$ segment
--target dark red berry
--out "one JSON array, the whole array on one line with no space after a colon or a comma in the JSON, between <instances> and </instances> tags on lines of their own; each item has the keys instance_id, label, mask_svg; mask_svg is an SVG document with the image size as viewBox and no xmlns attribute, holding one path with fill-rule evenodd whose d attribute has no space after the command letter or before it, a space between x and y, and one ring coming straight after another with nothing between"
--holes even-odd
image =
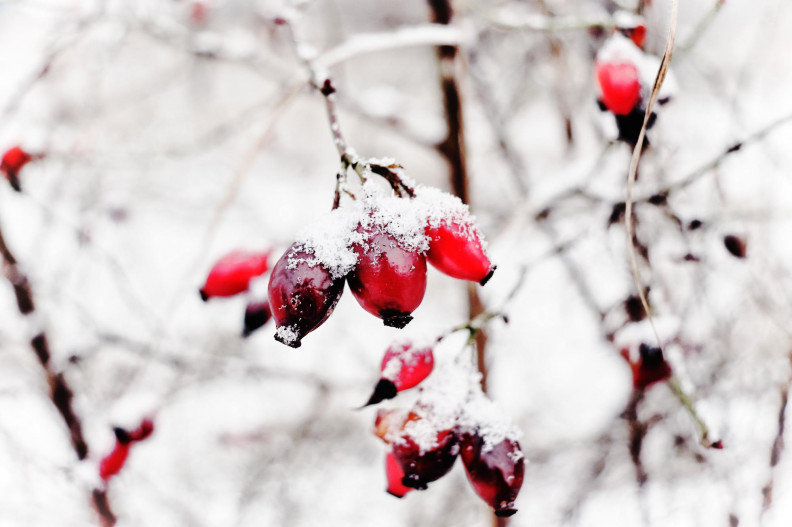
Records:
<instances>
[{"instance_id":1,"label":"dark red berry","mask_svg":"<svg viewBox=\"0 0 792 527\"><path fill-rule=\"evenodd\" d=\"M301 249L300 244L294 243L284 254L276 264L271 274L268 288L271 311L277 327L276 340L294 348L300 347L302 338L322 324L331 314L342 294L344 283L343 278L334 279L329 271L310 254Z\"/></svg>"},{"instance_id":2,"label":"dark red berry","mask_svg":"<svg viewBox=\"0 0 792 527\"><path fill-rule=\"evenodd\" d=\"M639 349L639 356L638 360L630 364L632 368L634 388L640 390L644 390L653 384L668 379L671 375L672 371L664 356L661 348L647 345L642 343Z\"/></svg>"},{"instance_id":3,"label":"dark red berry","mask_svg":"<svg viewBox=\"0 0 792 527\"><path fill-rule=\"evenodd\" d=\"M223 297L234 296L247 290L250 282L254 278L263 274L269 269L268 262L270 251L261 253L244 251L234 251L218 260L212 268L206 280L205 284L200 290L201 298L205 301L212 297Z\"/></svg>"},{"instance_id":4,"label":"dark red berry","mask_svg":"<svg viewBox=\"0 0 792 527\"><path fill-rule=\"evenodd\" d=\"M400 465L391 451L386 455L386 467L387 487L386 491L390 494L398 498L401 498L414 489L406 486L402 483L404 473Z\"/></svg>"},{"instance_id":5,"label":"dark red berry","mask_svg":"<svg viewBox=\"0 0 792 527\"><path fill-rule=\"evenodd\" d=\"M247 337L255 331L267 323L271 317L271 308L268 300L261 302L251 302L246 307L244 316L243 337Z\"/></svg>"},{"instance_id":6,"label":"dark red berry","mask_svg":"<svg viewBox=\"0 0 792 527\"><path fill-rule=\"evenodd\" d=\"M117 440L114 449L100 462L99 473L101 478L106 482L112 477L120 472L124 465L128 456L130 446L130 442L121 442Z\"/></svg>"},{"instance_id":7,"label":"dark red berry","mask_svg":"<svg viewBox=\"0 0 792 527\"><path fill-rule=\"evenodd\" d=\"M630 63L610 62L598 62L595 66L600 89L602 94L601 99L604 105L615 115L629 115L641 99L641 89L638 71L635 65Z\"/></svg>"},{"instance_id":8,"label":"dark red berry","mask_svg":"<svg viewBox=\"0 0 792 527\"><path fill-rule=\"evenodd\" d=\"M745 240L737 236L733 235L728 235L724 237L724 244L728 252L737 258L741 259L746 257L746 253L747 247Z\"/></svg>"},{"instance_id":9,"label":"dark red berry","mask_svg":"<svg viewBox=\"0 0 792 527\"><path fill-rule=\"evenodd\" d=\"M384 400L394 398L398 392L415 387L430 374L434 366L433 351L431 347L419 348L414 347L409 343L403 343L390 346L384 355L381 365L381 377L372 395L365 406L378 403Z\"/></svg>"},{"instance_id":10,"label":"dark red berry","mask_svg":"<svg viewBox=\"0 0 792 527\"><path fill-rule=\"evenodd\" d=\"M14 146L4 153L0 162L0 169L5 175L14 190L21 191L19 177L19 173L26 164L32 160L33 156L18 146Z\"/></svg>"},{"instance_id":11,"label":"dark red berry","mask_svg":"<svg viewBox=\"0 0 792 527\"><path fill-rule=\"evenodd\" d=\"M437 225L428 225L425 232L429 239L429 249L427 253L427 259L438 270L454 278L479 282L482 286L490 279L496 267L492 265L484 250L481 238L475 226L469 222L453 219L441 220Z\"/></svg>"},{"instance_id":12,"label":"dark red berry","mask_svg":"<svg viewBox=\"0 0 792 527\"><path fill-rule=\"evenodd\" d=\"M411 313L421 304L426 288L426 258L419 253L402 248L393 236L376 228L372 230L360 230L365 236L364 242L353 245L359 261L347 278L351 291L361 306L370 313L382 319L386 326L401 328L412 320Z\"/></svg>"},{"instance_id":13,"label":"dark red berry","mask_svg":"<svg viewBox=\"0 0 792 527\"><path fill-rule=\"evenodd\" d=\"M154 429L154 424L152 419L146 417L141 423L138 428L128 433L131 442L137 442L142 441L146 439L153 433Z\"/></svg>"},{"instance_id":14,"label":"dark red berry","mask_svg":"<svg viewBox=\"0 0 792 527\"><path fill-rule=\"evenodd\" d=\"M447 473L452 467L459 452L459 444L455 433L450 430L444 430L436 433L435 439L432 446L428 448L422 448L409 433L404 433L399 440L393 443L393 453L405 474L402 481L405 486L419 490L427 489L429 483L435 481Z\"/></svg>"},{"instance_id":15,"label":"dark red berry","mask_svg":"<svg viewBox=\"0 0 792 527\"><path fill-rule=\"evenodd\" d=\"M493 508L496 516L505 517L513 515L516 511L514 504L523 482L524 472L524 458L518 442L507 438L494 445L487 445L483 437L477 433L463 435L461 451L461 456L467 476L475 492L489 505Z\"/></svg>"}]
</instances>

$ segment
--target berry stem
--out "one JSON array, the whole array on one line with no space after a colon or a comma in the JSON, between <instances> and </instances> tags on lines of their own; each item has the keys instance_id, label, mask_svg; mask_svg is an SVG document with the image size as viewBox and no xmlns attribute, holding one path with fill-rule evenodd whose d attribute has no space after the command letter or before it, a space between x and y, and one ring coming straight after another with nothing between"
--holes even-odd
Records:
<instances>
[{"instance_id":1,"label":"berry stem","mask_svg":"<svg viewBox=\"0 0 792 527\"><path fill-rule=\"evenodd\" d=\"M707 448L713 448L713 443L709 438L709 428L696 410L692 398L685 392L676 376L672 375L668 380L668 384L672 392L688 412L698 428L700 444Z\"/></svg>"}]
</instances>

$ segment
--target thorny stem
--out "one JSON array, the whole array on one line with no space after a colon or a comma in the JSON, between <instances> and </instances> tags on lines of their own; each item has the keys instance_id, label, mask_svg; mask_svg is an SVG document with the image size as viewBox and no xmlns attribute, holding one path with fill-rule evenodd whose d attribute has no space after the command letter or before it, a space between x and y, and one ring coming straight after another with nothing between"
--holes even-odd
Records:
<instances>
[{"instance_id":1,"label":"thorny stem","mask_svg":"<svg viewBox=\"0 0 792 527\"><path fill-rule=\"evenodd\" d=\"M49 397L69 431L72 447L78 459L83 460L88 457L89 449L83 434L81 421L72 408L73 392L63 373L54 371L50 360L51 356L47 336L43 329L38 328L31 340L30 344L44 372L50 392ZM31 319L35 314L35 302L28 278L19 268L17 259L6 243L1 226L0 227L0 255L3 264L5 277L10 282L15 294L19 313ZM92 494L94 505L103 527L110 527L115 525L116 520L109 503L105 489L95 489Z\"/></svg>"}]
</instances>

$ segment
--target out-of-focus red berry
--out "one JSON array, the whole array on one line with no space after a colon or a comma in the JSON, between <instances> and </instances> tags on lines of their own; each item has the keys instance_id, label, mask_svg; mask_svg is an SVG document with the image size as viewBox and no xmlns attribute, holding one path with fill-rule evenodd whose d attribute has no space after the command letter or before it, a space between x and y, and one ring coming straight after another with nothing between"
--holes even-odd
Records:
<instances>
[{"instance_id":1,"label":"out-of-focus red berry","mask_svg":"<svg viewBox=\"0 0 792 527\"><path fill-rule=\"evenodd\" d=\"M99 472L100 476L105 482L120 472L124 465L128 456L130 447L130 443L128 442L123 443L117 440L115 447L100 463Z\"/></svg>"},{"instance_id":2,"label":"out-of-focus red berry","mask_svg":"<svg viewBox=\"0 0 792 527\"><path fill-rule=\"evenodd\" d=\"M617 62L598 62L596 64L596 72L602 95L602 104L615 115L628 115L641 100L641 88L638 70L634 64Z\"/></svg>"},{"instance_id":3,"label":"out-of-focus red berry","mask_svg":"<svg viewBox=\"0 0 792 527\"><path fill-rule=\"evenodd\" d=\"M146 417L141 423L138 428L128 433L129 438L131 442L137 442L142 441L146 439L153 433L154 429L154 424L152 419Z\"/></svg>"},{"instance_id":4,"label":"out-of-focus red berry","mask_svg":"<svg viewBox=\"0 0 792 527\"><path fill-rule=\"evenodd\" d=\"M247 337L255 331L266 324L270 319L272 314L268 299L262 302L252 302L247 305L244 314L243 337Z\"/></svg>"},{"instance_id":5,"label":"out-of-focus red berry","mask_svg":"<svg viewBox=\"0 0 792 527\"><path fill-rule=\"evenodd\" d=\"M414 489L406 486L402 482L405 473L391 451L386 456L386 467L387 487L386 491L390 494L398 498L401 498Z\"/></svg>"},{"instance_id":6,"label":"out-of-focus red berry","mask_svg":"<svg viewBox=\"0 0 792 527\"><path fill-rule=\"evenodd\" d=\"M264 252L234 251L223 257L214 264L208 276L204 285L200 290L201 298L205 301L213 297L227 297L236 295L247 290L252 279L263 274L269 269L268 262L270 251Z\"/></svg>"},{"instance_id":7,"label":"out-of-focus red berry","mask_svg":"<svg viewBox=\"0 0 792 527\"><path fill-rule=\"evenodd\" d=\"M21 191L19 177L19 173L24 166L33 159L33 156L18 146L14 146L4 153L0 162L0 169L6 177L14 190Z\"/></svg>"}]
</instances>

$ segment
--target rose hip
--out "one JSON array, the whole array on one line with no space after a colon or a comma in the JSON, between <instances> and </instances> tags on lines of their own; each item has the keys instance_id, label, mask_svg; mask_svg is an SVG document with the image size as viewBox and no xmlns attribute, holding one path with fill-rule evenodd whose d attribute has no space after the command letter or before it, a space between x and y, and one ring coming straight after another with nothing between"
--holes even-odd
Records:
<instances>
[{"instance_id":1,"label":"rose hip","mask_svg":"<svg viewBox=\"0 0 792 527\"><path fill-rule=\"evenodd\" d=\"M269 269L268 262L270 251L259 253L244 251L234 251L219 259L212 268L203 287L199 290L201 298L205 301L212 297L227 297L236 295L247 290L250 282L255 277L265 273Z\"/></svg>"},{"instance_id":2,"label":"rose hip","mask_svg":"<svg viewBox=\"0 0 792 527\"><path fill-rule=\"evenodd\" d=\"M380 230L363 230L365 241L353 247L359 259L354 269L347 277L350 289L361 306L370 313L382 319L386 326L401 328L412 320L411 313L421 304L426 288L426 259L420 253L401 248L396 239L389 234Z\"/></svg>"},{"instance_id":3,"label":"rose hip","mask_svg":"<svg viewBox=\"0 0 792 527\"><path fill-rule=\"evenodd\" d=\"M438 431L432 448L424 449L408 434L403 434L399 441L393 443L393 454L405 473L402 482L405 486L419 490L424 490L428 487L428 483L435 481L450 471L459 452L459 446L457 438L454 432L450 430Z\"/></svg>"},{"instance_id":4,"label":"rose hip","mask_svg":"<svg viewBox=\"0 0 792 527\"><path fill-rule=\"evenodd\" d=\"M268 288L270 307L278 329L275 337L279 342L295 348L299 347L304 336L319 327L331 314L342 294L344 282L342 278L334 279L329 271L314 259L312 255L300 249L299 244L295 243L286 252L276 264L271 274Z\"/></svg>"},{"instance_id":5,"label":"rose hip","mask_svg":"<svg viewBox=\"0 0 792 527\"><path fill-rule=\"evenodd\" d=\"M438 270L454 278L479 282L482 286L490 279L496 267L492 265L484 250L479 233L472 223L454 219L444 219L434 226L430 224L426 229L425 233L429 238L429 249L427 253L427 259Z\"/></svg>"},{"instance_id":6,"label":"rose hip","mask_svg":"<svg viewBox=\"0 0 792 527\"><path fill-rule=\"evenodd\" d=\"M244 315L243 337L247 337L255 331L267 323L270 319L272 314L268 299L261 302L251 302L246 307Z\"/></svg>"},{"instance_id":7,"label":"rose hip","mask_svg":"<svg viewBox=\"0 0 792 527\"><path fill-rule=\"evenodd\" d=\"M595 67L602 95L601 100L606 108L616 115L629 115L641 99L641 89L638 71L635 65L630 63L610 62L597 62Z\"/></svg>"},{"instance_id":8,"label":"rose hip","mask_svg":"<svg viewBox=\"0 0 792 527\"><path fill-rule=\"evenodd\" d=\"M406 486L402 483L404 473L400 465L391 451L386 455L386 467L387 487L386 491L390 494L398 498L401 498L414 489Z\"/></svg>"},{"instance_id":9,"label":"rose hip","mask_svg":"<svg viewBox=\"0 0 792 527\"><path fill-rule=\"evenodd\" d=\"M381 377L368 401L365 406L376 404L384 400L394 398L397 393L414 387L424 380L432 371L434 364L433 351L431 347L419 348L413 347L411 343L402 343L390 346L384 355L381 365Z\"/></svg>"},{"instance_id":10,"label":"rose hip","mask_svg":"<svg viewBox=\"0 0 792 527\"><path fill-rule=\"evenodd\" d=\"M476 493L488 504L493 508L496 516L503 517L511 516L515 513L514 502L522 486L524 474L524 457L518 443L507 438L487 449L484 438L477 433L464 435L462 439L461 457L469 480Z\"/></svg>"}]
</instances>

